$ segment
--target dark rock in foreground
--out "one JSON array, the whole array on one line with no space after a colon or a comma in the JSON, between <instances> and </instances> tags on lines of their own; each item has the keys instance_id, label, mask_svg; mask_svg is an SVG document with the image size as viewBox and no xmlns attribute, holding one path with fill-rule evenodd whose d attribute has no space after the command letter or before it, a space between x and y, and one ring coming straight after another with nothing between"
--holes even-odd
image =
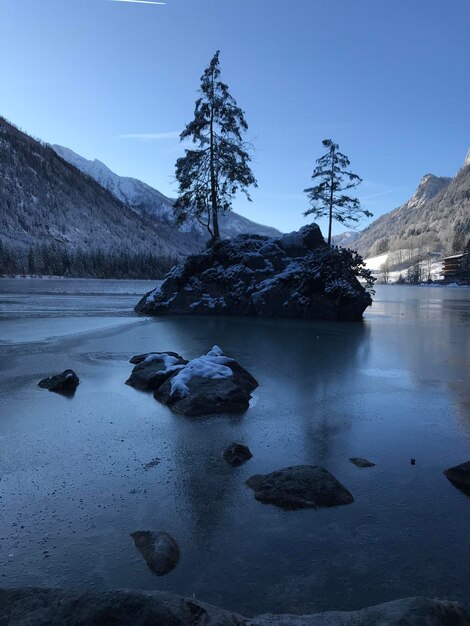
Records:
<instances>
[{"instance_id":1,"label":"dark rock in foreground","mask_svg":"<svg viewBox=\"0 0 470 626\"><path fill-rule=\"evenodd\" d=\"M188 362L175 352L153 352L132 357L130 363L135 364L130 377L125 383L142 391L154 391L160 387L166 380L184 366Z\"/></svg>"},{"instance_id":2,"label":"dark rock in foreground","mask_svg":"<svg viewBox=\"0 0 470 626\"><path fill-rule=\"evenodd\" d=\"M443 600L422 598L407 598L352 612L330 612L307 615L265 615L249 618L191 599L164 592L115 591L96 593L80 593L55 589L24 589L0 590L0 626L101 626L107 624L117 626L359 626L470 626L470 620L464 609L456 603Z\"/></svg>"},{"instance_id":3,"label":"dark rock in foreground","mask_svg":"<svg viewBox=\"0 0 470 626\"><path fill-rule=\"evenodd\" d=\"M247 480L246 484L255 491L255 498L260 501L288 509L327 507L349 504L355 501L353 496L333 475L323 468L318 466L301 465L284 468L265 475L254 475Z\"/></svg>"},{"instance_id":4,"label":"dark rock in foreground","mask_svg":"<svg viewBox=\"0 0 470 626\"><path fill-rule=\"evenodd\" d=\"M357 457L353 457L349 459L351 463L360 468L365 468L374 467L375 465L376 464L364 458Z\"/></svg>"},{"instance_id":5,"label":"dark rock in foreground","mask_svg":"<svg viewBox=\"0 0 470 626\"><path fill-rule=\"evenodd\" d=\"M234 359L224 356L219 347L215 346L207 354L191 361L183 368L169 377L157 390L153 396L179 414L191 416L198 416L223 412L235 412L248 410L251 392L259 385L253 376Z\"/></svg>"},{"instance_id":6,"label":"dark rock in foreground","mask_svg":"<svg viewBox=\"0 0 470 626\"><path fill-rule=\"evenodd\" d=\"M348 250L331 248L326 245L317 224L311 224L296 232L272 238L258 235L241 235L231 240L216 240L202 254L190 256L171 270L162 285L142 298L135 308L137 312L149 315L182 314L201 314L337 320L360 320L365 309L373 302L369 294L356 277L357 259Z\"/></svg>"},{"instance_id":7,"label":"dark rock in foreground","mask_svg":"<svg viewBox=\"0 0 470 626\"><path fill-rule=\"evenodd\" d=\"M457 466L452 467L444 471L444 473L448 480L455 486L469 493L470 495L470 460Z\"/></svg>"},{"instance_id":8,"label":"dark rock in foreground","mask_svg":"<svg viewBox=\"0 0 470 626\"><path fill-rule=\"evenodd\" d=\"M244 444L234 442L228 446L225 450L223 454L224 459L231 465L235 467L241 465L247 461L252 458L252 454L248 447Z\"/></svg>"},{"instance_id":9,"label":"dark rock in foreground","mask_svg":"<svg viewBox=\"0 0 470 626\"><path fill-rule=\"evenodd\" d=\"M456 603L443 600L420 597L411 597L381 604L356 611L346 612L333 611L302 616L294 615L265 615L254 618L248 621L247 626L469 626L470 618L462 606Z\"/></svg>"},{"instance_id":10,"label":"dark rock in foreground","mask_svg":"<svg viewBox=\"0 0 470 626\"><path fill-rule=\"evenodd\" d=\"M175 539L165 532L137 531L131 534L135 544L145 560L150 570L158 576L166 575L175 567L179 560L180 554L179 547Z\"/></svg>"},{"instance_id":11,"label":"dark rock in foreground","mask_svg":"<svg viewBox=\"0 0 470 626\"><path fill-rule=\"evenodd\" d=\"M60 374L47 378L41 380L38 384L39 387L47 389L50 391L66 395L73 395L80 381L74 370L68 369Z\"/></svg>"},{"instance_id":12,"label":"dark rock in foreground","mask_svg":"<svg viewBox=\"0 0 470 626\"><path fill-rule=\"evenodd\" d=\"M218 346L214 346L207 354L188 362L179 355L173 352L149 353L133 357L130 361L136 364L129 379L125 383L145 391L155 391L154 397L178 413L191 416L197 416L223 412L236 412L246 410L249 406L252 391L259 385L253 376L234 359L226 356Z\"/></svg>"}]
</instances>

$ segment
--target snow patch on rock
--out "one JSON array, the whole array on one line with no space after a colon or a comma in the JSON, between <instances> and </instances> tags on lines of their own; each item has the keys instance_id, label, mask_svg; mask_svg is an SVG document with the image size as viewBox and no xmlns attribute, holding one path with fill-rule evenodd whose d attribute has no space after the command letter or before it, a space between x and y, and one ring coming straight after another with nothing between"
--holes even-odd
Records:
<instances>
[{"instance_id":1,"label":"snow patch on rock","mask_svg":"<svg viewBox=\"0 0 470 626\"><path fill-rule=\"evenodd\" d=\"M233 363L234 359L224 356L222 351L218 346L214 346L207 354L192 360L188 364L182 368L178 374L171 379L171 395L177 394L181 397L189 395L189 384L194 377L198 377L212 379L218 379L227 378L233 376L233 371L226 364Z\"/></svg>"}]
</instances>

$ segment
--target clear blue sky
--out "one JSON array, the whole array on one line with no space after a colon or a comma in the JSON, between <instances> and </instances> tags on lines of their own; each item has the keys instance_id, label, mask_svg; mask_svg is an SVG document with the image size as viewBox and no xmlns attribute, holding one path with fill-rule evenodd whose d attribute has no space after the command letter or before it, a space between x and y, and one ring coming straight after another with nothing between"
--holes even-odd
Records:
<instances>
[{"instance_id":1,"label":"clear blue sky","mask_svg":"<svg viewBox=\"0 0 470 626\"><path fill-rule=\"evenodd\" d=\"M237 211L287 232L307 222L301 215L308 205L302 191L308 185L315 160L320 154L322 138L333 138L351 159L352 167L365 181L358 192L365 206L377 216L396 207L410 196L423 174L452 175L460 168L470 143L469 123L470 81L470 0L189 0L170 0L163 6L106 0L0 0L0 113L26 131L47 142L63 144L88 158L98 158L120 174L138 177L169 195L175 195L174 161L183 152L176 135L191 118L200 76L215 50L220 48L223 77L246 114L256 149L253 167L259 183L251 205L241 198L234 203ZM124 135L154 135L151 139Z\"/></svg>"}]
</instances>

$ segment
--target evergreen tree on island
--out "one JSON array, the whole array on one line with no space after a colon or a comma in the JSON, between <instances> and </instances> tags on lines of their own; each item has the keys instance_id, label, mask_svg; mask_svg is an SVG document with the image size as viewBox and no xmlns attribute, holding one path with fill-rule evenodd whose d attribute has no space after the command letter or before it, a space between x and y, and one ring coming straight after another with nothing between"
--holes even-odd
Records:
<instances>
[{"instance_id":1,"label":"evergreen tree on island","mask_svg":"<svg viewBox=\"0 0 470 626\"><path fill-rule=\"evenodd\" d=\"M174 213L177 225L181 225L190 218L196 219L208 229L212 240L220 238L219 223L219 216L230 210L232 198L238 191L242 191L250 201L248 186L258 186L249 165L250 161L247 144L242 138L248 128L243 111L238 107L227 86L220 79L219 51L217 51L201 78L200 96L195 104L194 118L180 135L180 141L191 139L196 148L185 150L185 156L178 159L176 165L176 178L179 184L179 194L174 206Z\"/></svg>"},{"instance_id":2,"label":"evergreen tree on island","mask_svg":"<svg viewBox=\"0 0 470 626\"><path fill-rule=\"evenodd\" d=\"M350 162L347 156L339 152L339 146L330 139L325 139L322 143L326 149L326 153L316 161L317 165L312 175L312 180L319 181L315 186L304 190L310 200L311 208L304 213L305 216L312 215L316 218L327 216L329 220L328 239L328 245L331 245L332 227L333 219L348 226L358 223L361 215L372 218L372 213L362 208L358 199L344 194L348 190L356 187L363 181L360 177L349 170Z\"/></svg>"}]
</instances>

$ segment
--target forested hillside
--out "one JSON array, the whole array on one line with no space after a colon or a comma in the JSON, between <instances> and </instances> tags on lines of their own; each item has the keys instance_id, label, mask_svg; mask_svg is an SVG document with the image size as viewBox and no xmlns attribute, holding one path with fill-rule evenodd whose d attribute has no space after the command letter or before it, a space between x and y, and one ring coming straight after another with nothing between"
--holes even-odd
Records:
<instances>
[{"instance_id":1,"label":"forested hillside","mask_svg":"<svg viewBox=\"0 0 470 626\"><path fill-rule=\"evenodd\" d=\"M439 177L429 174L423 177L414 196L400 207L376 220L351 243L351 247L355 249L364 257L372 257L389 252L389 264L394 265L435 254L440 255L462 251L470 235L470 162L467 158L463 167L454 178Z\"/></svg>"},{"instance_id":2,"label":"forested hillside","mask_svg":"<svg viewBox=\"0 0 470 626\"><path fill-rule=\"evenodd\" d=\"M35 140L0 117L0 230L2 273L34 272L49 273L66 273L70 275L138 275L144 277L156 277L178 257L192 252L196 249L193 233L180 233L170 225L160 224L149 216L138 213L96 182L56 154L52 148Z\"/></svg>"}]
</instances>

